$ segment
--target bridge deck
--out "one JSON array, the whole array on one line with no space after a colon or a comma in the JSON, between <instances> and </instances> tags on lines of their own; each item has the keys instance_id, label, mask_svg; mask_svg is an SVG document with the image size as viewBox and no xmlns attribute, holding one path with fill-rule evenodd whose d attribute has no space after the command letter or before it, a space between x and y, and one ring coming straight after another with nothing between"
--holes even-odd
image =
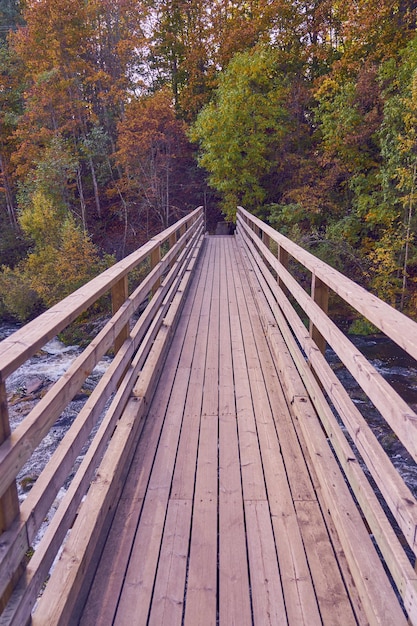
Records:
<instances>
[{"instance_id":1,"label":"bridge deck","mask_svg":"<svg viewBox=\"0 0 417 626\"><path fill-rule=\"evenodd\" d=\"M294 417L286 401L260 322L245 268L234 237L208 237L154 398L150 408L131 468L80 622L89 626L93 624L219 625L323 624L347 626L364 622L362 610L329 516L320 507L314 474Z\"/></svg>"}]
</instances>

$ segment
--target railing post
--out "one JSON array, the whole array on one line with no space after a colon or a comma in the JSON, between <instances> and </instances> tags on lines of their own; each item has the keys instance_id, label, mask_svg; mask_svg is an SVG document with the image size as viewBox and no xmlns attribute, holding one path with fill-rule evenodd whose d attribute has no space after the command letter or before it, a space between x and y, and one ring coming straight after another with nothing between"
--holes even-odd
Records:
<instances>
[{"instance_id":1,"label":"railing post","mask_svg":"<svg viewBox=\"0 0 417 626\"><path fill-rule=\"evenodd\" d=\"M124 303L128 297L128 278L129 277L125 276L113 286L111 291L112 301L112 310L113 316L117 311ZM127 323L123 328L119 334L115 339L114 346L114 353L116 354L122 345L129 335L129 326Z\"/></svg>"},{"instance_id":2,"label":"railing post","mask_svg":"<svg viewBox=\"0 0 417 626\"><path fill-rule=\"evenodd\" d=\"M329 287L324 283L313 273L312 275L311 292L311 297L326 314L328 313ZM324 355L326 346L326 341L318 330L310 320L310 329L309 327L310 336Z\"/></svg>"},{"instance_id":3,"label":"railing post","mask_svg":"<svg viewBox=\"0 0 417 626\"><path fill-rule=\"evenodd\" d=\"M19 503L16 483L14 482L0 499L0 535L8 529L19 514ZM4 382L0 382L0 444L4 442L11 434L10 424L8 411L6 390ZM23 571L23 564L21 564L17 571L10 574L10 583L4 594L0 599L0 613L2 612L15 586Z\"/></svg>"},{"instance_id":4,"label":"railing post","mask_svg":"<svg viewBox=\"0 0 417 626\"><path fill-rule=\"evenodd\" d=\"M150 256L150 261L151 268L151 272L161 260L161 245L160 245L155 249L153 250ZM158 279L155 283L152 290L152 294L154 294L157 289L159 288L160 284L160 279Z\"/></svg>"},{"instance_id":5,"label":"railing post","mask_svg":"<svg viewBox=\"0 0 417 626\"><path fill-rule=\"evenodd\" d=\"M282 246L278 244L278 253L277 255L279 263L286 269L288 268L289 256L288 252ZM286 288L284 283L281 278L278 278L278 286L283 290L285 294L288 294L287 288Z\"/></svg>"},{"instance_id":6,"label":"railing post","mask_svg":"<svg viewBox=\"0 0 417 626\"><path fill-rule=\"evenodd\" d=\"M169 250L171 250L174 246L176 244L177 238L177 231L175 231L169 238ZM175 259L173 258L170 264L170 267L171 269L175 262Z\"/></svg>"}]
</instances>

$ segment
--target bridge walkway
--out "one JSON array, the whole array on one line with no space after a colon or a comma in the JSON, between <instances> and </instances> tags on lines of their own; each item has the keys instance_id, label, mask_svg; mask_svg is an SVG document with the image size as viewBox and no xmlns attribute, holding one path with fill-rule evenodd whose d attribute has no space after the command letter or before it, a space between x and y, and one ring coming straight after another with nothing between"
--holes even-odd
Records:
<instances>
[{"instance_id":1,"label":"bridge walkway","mask_svg":"<svg viewBox=\"0 0 417 626\"><path fill-rule=\"evenodd\" d=\"M330 516L320 503L318 482L295 415L283 389L263 331L244 260L235 237L207 237L161 377L148 412L128 476L79 621L82 626L117 624L189 625L304 624L350 625L368 623Z\"/></svg>"}]
</instances>

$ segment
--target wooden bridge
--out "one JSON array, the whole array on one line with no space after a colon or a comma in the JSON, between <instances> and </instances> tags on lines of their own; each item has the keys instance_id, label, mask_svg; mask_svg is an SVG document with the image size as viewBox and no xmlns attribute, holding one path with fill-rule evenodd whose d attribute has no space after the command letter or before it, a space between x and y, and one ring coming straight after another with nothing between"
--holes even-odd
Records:
<instances>
[{"instance_id":1,"label":"wooden bridge","mask_svg":"<svg viewBox=\"0 0 417 626\"><path fill-rule=\"evenodd\" d=\"M326 359L325 346L330 345L413 461L417 458L417 416L332 321L332 308L346 303L417 359L417 325L240 208L235 236L205 236L201 207L2 342L0 352L0 625L76 625L279 625L417 624L417 576L415 569L417 502ZM109 292L113 303L111 319L11 433L8 414L7 378L50 340ZM113 349L115 356L24 501L19 502L16 484L22 469L104 354ZM53 517L49 512L64 484L67 488ZM40 541L36 538L45 519L50 522Z\"/></svg>"}]
</instances>

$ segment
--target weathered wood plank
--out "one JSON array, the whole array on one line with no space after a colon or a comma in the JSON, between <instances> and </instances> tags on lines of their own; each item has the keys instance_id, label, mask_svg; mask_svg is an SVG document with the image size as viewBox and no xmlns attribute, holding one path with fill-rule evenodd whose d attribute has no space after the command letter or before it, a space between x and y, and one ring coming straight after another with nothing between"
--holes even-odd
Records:
<instances>
[{"instance_id":1,"label":"weathered wood plank","mask_svg":"<svg viewBox=\"0 0 417 626\"><path fill-rule=\"evenodd\" d=\"M281 578L271 520L268 501L245 501L245 512L247 527L249 560L250 566L250 576L253 604L253 621L255 625L278 626L301 622L288 622L287 611L284 600ZM313 623L313 610L311 617Z\"/></svg>"},{"instance_id":2,"label":"weathered wood plank","mask_svg":"<svg viewBox=\"0 0 417 626\"><path fill-rule=\"evenodd\" d=\"M357 622L335 557L334 550L329 538L318 503L310 501L295 501L295 507L298 521L305 548L322 620L324 624L343 626L355 626Z\"/></svg>"},{"instance_id":3,"label":"weathered wood plank","mask_svg":"<svg viewBox=\"0 0 417 626\"><path fill-rule=\"evenodd\" d=\"M209 271L210 261L215 250L210 244L207 257L200 279L198 292L187 332L187 342L183 353L184 363L191 368L191 372L186 403L184 410L183 425L173 479L171 497L175 499L193 499L194 491L199 435L199 427L202 408L206 356L208 336L210 303L213 280L213 273Z\"/></svg>"},{"instance_id":4,"label":"weathered wood plank","mask_svg":"<svg viewBox=\"0 0 417 626\"><path fill-rule=\"evenodd\" d=\"M115 618L116 622L124 623L147 624L149 610L152 598L153 584L156 572L160 552L173 471L182 419L181 419L187 391L190 371L185 368L179 368L167 410L155 459L130 555L123 588L120 597L119 605Z\"/></svg>"},{"instance_id":5,"label":"weathered wood plank","mask_svg":"<svg viewBox=\"0 0 417 626\"><path fill-rule=\"evenodd\" d=\"M184 344L186 333L195 338L196 334L195 329L190 329L198 320L206 274L199 280L202 267L199 263L181 316L157 391L149 411L144 430L130 471L131 479L126 483L101 563L85 608L81 623L89 626L97 617L98 623L111 623L114 617L129 560L131 547L141 513L143 503L161 431L166 408L171 394L180 357L184 366L191 367L188 342ZM113 559L106 558L108 554L113 554Z\"/></svg>"},{"instance_id":6,"label":"weathered wood plank","mask_svg":"<svg viewBox=\"0 0 417 626\"><path fill-rule=\"evenodd\" d=\"M329 287L314 274L313 273L311 281L311 296L313 300L326 314L328 313L329 293ZM312 322L310 320L310 336L317 346L322 354L324 354L326 349L326 343L325 339Z\"/></svg>"},{"instance_id":7,"label":"weathered wood plank","mask_svg":"<svg viewBox=\"0 0 417 626\"><path fill-rule=\"evenodd\" d=\"M397 618L402 624L404 617L372 544L359 514L351 501L345 482L336 465L333 456L328 447L319 422L311 406L308 396L300 394L300 379L283 340L276 331L275 336L274 353L281 377L286 386L292 406L316 467L326 505L331 512L356 583L369 621L376 624L384 623L384 618L396 623ZM356 550L359 542L361 543L361 550Z\"/></svg>"},{"instance_id":8,"label":"weathered wood plank","mask_svg":"<svg viewBox=\"0 0 417 626\"><path fill-rule=\"evenodd\" d=\"M5 537L4 533L9 530L14 520L16 520L19 514L19 506L16 482L14 482L7 489L0 499L0 529L1 543L5 542ZM23 557L19 553L12 555L16 558L12 563L8 562L8 571L7 578L2 586L0 583L0 614L5 607L13 589L23 571L21 563ZM3 382L0 382L0 443L3 443L10 435L10 426L5 385ZM24 549L27 548L27 544L19 535L19 543Z\"/></svg>"},{"instance_id":9,"label":"weathered wood plank","mask_svg":"<svg viewBox=\"0 0 417 626\"><path fill-rule=\"evenodd\" d=\"M124 276L121 280L112 287L111 291L112 311L113 315L118 311L128 298L128 277ZM115 339L114 346L114 352L117 353L120 348L129 335L129 324L126 324L122 329Z\"/></svg>"},{"instance_id":10,"label":"weathered wood plank","mask_svg":"<svg viewBox=\"0 0 417 626\"><path fill-rule=\"evenodd\" d=\"M202 625L216 624L217 598L217 557L218 553L217 522L218 494L218 358L219 349L218 340L219 316L219 260L214 256L212 296L211 300L204 385L204 392L201 415L193 515L189 559L187 588L184 621L185 626L194 626L197 622Z\"/></svg>"},{"instance_id":11,"label":"weathered wood plank","mask_svg":"<svg viewBox=\"0 0 417 626\"><path fill-rule=\"evenodd\" d=\"M281 577L281 583L287 609L289 624L303 624L308 625L321 624L321 620L304 548L288 479L288 468L284 465L283 456L287 441L283 439L281 447L277 436L276 421L281 422L288 419L285 414L288 408L283 396L280 405L273 405L279 412L273 415L268 400L268 396L274 387L264 380L258 354L264 341L264 337L257 327L257 346L253 339L253 331L249 331L248 321L243 336L249 366L249 372L253 394L254 409L257 416L257 424L258 434L261 444L263 467ZM255 321L256 317L255 305L249 287L242 278L243 291L239 298L239 304L243 318L243 310L247 307L247 320ZM312 487L308 485L307 470L299 447L291 461L296 460L294 472L294 476L305 476L300 481L310 500L313 495ZM242 275L246 272L237 255L233 266ZM267 349L265 344L263 358ZM291 431L287 428L286 435ZM294 493L299 494L299 488ZM296 451L293 447L292 454Z\"/></svg>"},{"instance_id":12,"label":"weathered wood plank","mask_svg":"<svg viewBox=\"0 0 417 626\"><path fill-rule=\"evenodd\" d=\"M181 626L184 606L184 592L186 581L186 569L191 526L192 500L176 500L170 499L169 501L159 561L148 624L152 626Z\"/></svg>"},{"instance_id":13,"label":"weathered wood plank","mask_svg":"<svg viewBox=\"0 0 417 626\"><path fill-rule=\"evenodd\" d=\"M219 540L219 623L246 625L252 624L248 569L242 484L241 473L245 467L246 459L242 458L243 441L238 435L238 418L235 395L234 377L238 376L239 388L243 382L236 367L236 359L232 352L232 336L236 331L230 308L235 297L230 284L230 258L225 249L226 243L224 239L218 241L220 263L222 270L220 297L219 362Z\"/></svg>"}]
</instances>

